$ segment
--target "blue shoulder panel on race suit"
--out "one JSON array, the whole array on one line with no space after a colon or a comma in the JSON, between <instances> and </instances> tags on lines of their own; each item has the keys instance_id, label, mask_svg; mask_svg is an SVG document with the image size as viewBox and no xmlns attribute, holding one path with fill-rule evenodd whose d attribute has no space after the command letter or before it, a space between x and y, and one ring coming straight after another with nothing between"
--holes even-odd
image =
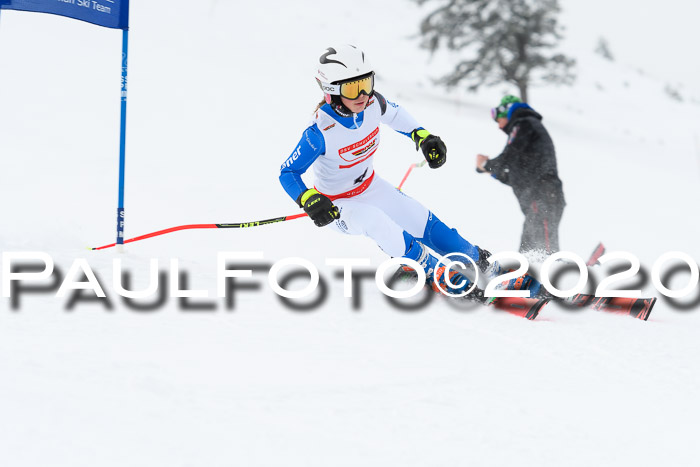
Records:
<instances>
[{"instance_id":1,"label":"blue shoulder panel on race suit","mask_svg":"<svg viewBox=\"0 0 700 467\"><path fill-rule=\"evenodd\" d=\"M296 148L293 152L282 165L279 180L285 190L292 199L296 201L302 193L308 189L302 180L301 175L306 172L313 162L321 155L325 153L325 141L321 133L315 123L305 130Z\"/></svg>"}]
</instances>

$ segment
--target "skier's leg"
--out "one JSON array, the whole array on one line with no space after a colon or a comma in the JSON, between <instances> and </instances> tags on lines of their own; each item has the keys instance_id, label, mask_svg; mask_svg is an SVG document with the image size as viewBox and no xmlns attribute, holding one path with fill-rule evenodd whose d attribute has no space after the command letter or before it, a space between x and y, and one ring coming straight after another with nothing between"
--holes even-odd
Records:
<instances>
[{"instance_id":1,"label":"skier's leg","mask_svg":"<svg viewBox=\"0 0 700 467\"><path fill-rule=\"evenodd\" d=\"M404 234L406 245L406 251L403 257L411 259L417 262L424 270L426 274L426 280L437 293L438 288L451 294L460 294L473 287L473 282L467 277L456 271L450 271L449 276L449 280L445 272L445 266L439 264L439 260L428 251L427 249L419 240L407 233ZM475 286L469 294L472 299L484 301L483 291Z\"/></svg>"},{"instance_id":2,"label":"skier's leg","mask_svg":"<svg viewBox=\"0 0 700 467\"><path fill-rule=\"evenodd\" d=\"M470 243L460 235L456 229L450 228L439 219L435 214L431 212L423 235L420 239L421 242L433 249L441 255L452 253L463 253L474 261L481 272L485 273L488 278L495 277L501 273L501 269L498 263L489 263L488 259L491 255L490 252Z\"/></svg>"},{"instance_id":3,"label":"skier's leg","mask_svg":"<svg viewBox=\"0 0 700 467\"><path fill-rule=\"evenodd\" d=\"M382 250L393 257L404 257L412 259L418 262L426 273L426 277L431 285L438 283L439 287L453 294L460 294L472 286L472 281L455 271L451 271L450 276L451 284L447 282L444 265L438 268L438 260L413 236L404 230L385 213L373 205L360 202L359 198L340 199L335 202L340 212L340 218L332 224L335 229L347 234L357 235L361 234L373 239ZM477 298L483 296L480 290L475 288L470 296ZM453 284L457 284L456 288Z\"/></svg>"},{"instance_id":4,"label":"skier's leg","mask_svg":"<svg viewBox=\"0 0 700 467\"><path fill-rule=\"evenodd\" d=\"M463 253L476 262L480 259L479 248L473 245L461 236L455 228L450 228L439 219L435 214L431 212L427 222L422 236L420 239L423 243L430 247L442 255L453 252Z\"/></svg>"},{"instance_id":5,"label":"skier's leg","mask_svg":"<svg viewBox=\"0 0 700 467\"><path fill-rule=\"evenodd\" d=\"M404 238L404 229L402 228L381 210L370 204L366 204L357 200L357 198L347 198L334 201L335 205L339 208L340 216L332 225L340 232L352 235L363 235L373 239L383 251L393 257L402 257L406 250L406 244Z\"/></svg>"},{"instance_id":6,"label":"skier's leg","mask_svg":"<svg viewBox=\"0 0 700 467\"><path fill-rule=\"evenodd\" d=\"M374 205L383 211L405 230L411 235L418 238L422 236L430 213L428 209L419 202L399 190L380 177L375 174L375 178L372 183L371 187L364 193L358 197L362 202Z\"/></svg>"},{"instance_id":7,"label":"skier's leg","mask_svg":"<svg viewBox=\"0 0 700 467\"><path fill-rule=\"evenodd\" d=\"M381 178L377 177L373 183L373 189L368 195L368 200L387 213L394 221L422 243L442 255L450 253L460 253L464 254L476 262L482 272L496 273L486 259L491 254L472 244L462 237L454 228L450 229L434 214L417 201L398 190Z\"/></svg>"}]
</instances>

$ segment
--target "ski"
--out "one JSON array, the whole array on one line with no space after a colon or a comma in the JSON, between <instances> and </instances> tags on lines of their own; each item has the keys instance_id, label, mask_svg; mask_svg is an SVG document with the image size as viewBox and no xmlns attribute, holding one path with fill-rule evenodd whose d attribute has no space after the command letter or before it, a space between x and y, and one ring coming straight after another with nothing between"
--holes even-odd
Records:
<instances>
[{"instance_id":1,"label":"ski","mask_svg":"<svg viewBox=\"0 0 700 467\"><path fill-rule=\"evenodd\" d=\"M542 309L550 300L547 298L531 298L509 297L494 297L489 302L488 298L485 305L490 306L502 311L531 320L536 319Z\"/></svg>"},{"instance_id":2,"label":"ski","mask_svg":"<svg viewBox=\"0 0 700 467\"><path fill-rule=\"evenodd\" d=\"M651 311L657 300L657 297L645 298L605 297L595 297L594 295L578 294L563 300L565 302L572 305L580 307L588 307L600 311L629 315L642 320L646 321L650 315ZM599 242L586 263L589 268L600 264L599 260L601 256L605 254L606 249L603 243Z\"/></svg>"},{"instance_id":3,"label":"ski","mask_svg":"<svg viewBox=\"0 0 700 467\"><path fill-rule=\"evenodd\" d=\"M631 316L645 321L648 319L652 309L656 302L657 297L645 298L607 297L597 297L593 295L583 294L579 294L563 299L555 299L563 303L579 307L587 307L595 310Z\"/></svg>"},{"instance_id":4,"label":"ski","mask_svg":"<svg viewBox=\"0 0 700 467\"><path fill-rule=\"evenodd\" d=\"M598 311L627 315L646 321L650 314L656 302L657 298L596 297L595 295L579 294L569 297L555 297L547 292L539 281L529 274L525 275L501 284L502 288L510 290L530 290L533 297L542 299L546 299L566 305L582 308L586 307ZM605 253L606 249L603 243L599 242L585 264L590 268L600 264L599 260Z\"/></svg>"},{"instance_id":5,"label":"ski","mask_svg":"<svg viewBox=\"0 0 700 467\"><path fill-rule=\"evenodd\" d=\"M472 296L462 298L483 304L533 321L545 305L550 301L558 302L565 305L583 308L584 307L598 311L628 315L646 322L658 298L597 297L587 294L577 294L571 297L562 298L553 296L545 291L540 283L533 277L527 274L521 278L502 283L503 288L513 290L532 289L533 298L501 297L482 300ZM403 266L398 268L395 274L395 279L406 280L415 280L418 276L412 268ZM600 242L595 248L586 264L590 267L600 264L598 260L606 251L604 244Z\"/></svg>"},{"instance_id":6,"label":"ski","mask_svg":"<svg viewBox=\"0 0 700 467\"><path fill-rule=\"evenodd\" d=\"M599 264L599 258L605 253L606 249L603 243L599 242L586 263L586 266L591 267Z\"/></svg>"},{"instance_id":7,"label":"ski","mask_svg":"<svg viewBox=\"0 0 700 467\"><path fill-rule=\"evenodd\" d=\"M531 276L528 276L527 280L516 282L516 286L509 289L513 290L518 289L527 290L531 290L531 294L536 298L543 299L547 299L567 305L583 308L584 307L599 311L628 315L643 320L647 320L657 299L655 297L647 298L605 297L596 297L595 295L583 294L577 294L570 297L557 297L552 295L545 291L539 282ZM524 287L517 287L518 283Z\"/></svg>"}]
</instances>

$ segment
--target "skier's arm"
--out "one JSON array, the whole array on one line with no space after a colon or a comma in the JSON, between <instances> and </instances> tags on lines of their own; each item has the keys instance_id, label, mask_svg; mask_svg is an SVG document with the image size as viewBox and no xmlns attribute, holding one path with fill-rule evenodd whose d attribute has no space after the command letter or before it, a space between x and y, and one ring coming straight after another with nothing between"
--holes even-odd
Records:
<instances>
[{"instance_id":1,"label":"skier's arm","mask_svg":"<svg viewBox=\"0 0 700 467\"><path fill-rule=\"evenodd\" d=\"M492 176L503 183L509 185L510 166L509 161L521 156L526 150L531 143L534 135L534 130L529 122L523 121L511 130L509 137L508 143L503 151L500 155L493 159L488 160L483 166L486 171L491 173Z\"/></svg>"},{"instance_id":2,"label":"skier's arm","mask_svg":"<svg viewBox=\"0 0 700 467\"><path fill-rule=\"evenodd\" d=\"M381 109L381 114L380 121L396 131L410 138L411 136L411 132L415 130L424 129L418 123L416 119L408 113L405 109L394 103L389 101L382 95L375 91L374 95Z\"/></svg>"},{"instance_id":3,"label":"skier's arm","mask_svg":"<svg viewBox=\"0 0 700 467\"><path fill-rule=\"evenodd\" d=\"M440 168L446 161L446 146L438 136L431 134L421 126L418 123L407 111L398 105L385 99L381 94L375 92L375 97L381 108L381 114L380 121L389 126L396 131L410 138L415 142L416 150L421 149L425 158L428 163L430 168Z\"/></svg>"},{"instance_id":4,"label":"skier's arm","mask_svg":"<svg viewBox=\"0 0 700 467\"><path fill-rule=\"evenodd\" d=\"M287 159L282 165L279 180L288 195L296 202L304 192L308 189L302 180L301 175L306 172L313 162L321 155L325 153L325 141L315 123L306 129L292 154Z\"/></svg>"}]
</instances>

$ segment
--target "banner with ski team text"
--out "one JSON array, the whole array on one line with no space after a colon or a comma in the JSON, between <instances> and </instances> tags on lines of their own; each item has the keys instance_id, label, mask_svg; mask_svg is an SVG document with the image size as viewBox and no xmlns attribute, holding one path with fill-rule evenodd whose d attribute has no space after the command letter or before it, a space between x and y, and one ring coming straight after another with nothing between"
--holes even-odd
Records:
<instances>
[{"instance_id":1,"label":"banner with ski team text","mask_svg":"<svg viewBox=\"0 0 700 467\"><path fill-rule=\"evenodd\" d=\"M47 13L59 15L92 23L104 27L127 30L129 18L129 0L0 0L0 9Z\"/></svg>"}]
</instances>

